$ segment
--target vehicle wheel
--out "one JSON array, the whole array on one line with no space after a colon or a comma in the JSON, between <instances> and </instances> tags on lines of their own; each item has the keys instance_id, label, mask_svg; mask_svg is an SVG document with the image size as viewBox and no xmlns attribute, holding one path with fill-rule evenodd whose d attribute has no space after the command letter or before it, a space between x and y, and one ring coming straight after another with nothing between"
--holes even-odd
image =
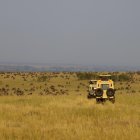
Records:
<instances>
[{"instance_id":1,"label":"vehicle wheel","mask_svg":"<svg viewBox=\"0 0 140 140\"><path fill-rule=\"evenodd\" d=\"M95 92L95 93L97 97L101 97L103 94L103 90L100 88L98 88Z\"/></svg>"},{"instance_id":2,"label":"vehicle wheel","mask_svg":"<svg viewBox=\"0 0 140 140\"><path fill-rule=\"evenodd\" d=\"M109 88L106 93L108 97L113 97L115 93L115 90L110 88Z\"/></svg>"}]
</instances>

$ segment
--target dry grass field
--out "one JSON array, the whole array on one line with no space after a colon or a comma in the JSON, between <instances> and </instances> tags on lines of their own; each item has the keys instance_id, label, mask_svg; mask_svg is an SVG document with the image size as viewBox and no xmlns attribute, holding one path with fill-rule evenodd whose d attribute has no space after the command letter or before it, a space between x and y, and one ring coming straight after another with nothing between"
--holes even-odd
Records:
<instances>
[{"instance_id":1,"label":"dry grass field","mask_svg":"<svg viewBox=\"0 0 140 140\"><path fill-rule=\"evenodd\" d=\"M87 97L88 80L79 80L75 73L0 73L0 140L14 140L18 139L33 140L95 140L93 139L102 140L121 140L140 140L140 83L140 77L139 73L131 73L132 79L127 81L116 81L116 88L118 89L116 93L116 102L114 105L107 101L104 105L102 104L96 104L94 99L88 101Z\"/></svg>"}]
</instances>

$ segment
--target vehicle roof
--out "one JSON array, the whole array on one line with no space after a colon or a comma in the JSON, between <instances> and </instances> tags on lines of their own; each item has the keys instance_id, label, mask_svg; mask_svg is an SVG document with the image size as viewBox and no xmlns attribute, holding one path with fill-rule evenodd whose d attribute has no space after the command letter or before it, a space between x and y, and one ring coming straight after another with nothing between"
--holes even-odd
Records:
<instances>
[{"instance_id":1,"label":"vehicle roof","mask_svg":"<svg viewBox=\"0 0 140 140\"><path fill-rule=\"evenodd\" d=\"M98 75L101 77L111 77L111 75Z\"/></svg>"}]
</instances>

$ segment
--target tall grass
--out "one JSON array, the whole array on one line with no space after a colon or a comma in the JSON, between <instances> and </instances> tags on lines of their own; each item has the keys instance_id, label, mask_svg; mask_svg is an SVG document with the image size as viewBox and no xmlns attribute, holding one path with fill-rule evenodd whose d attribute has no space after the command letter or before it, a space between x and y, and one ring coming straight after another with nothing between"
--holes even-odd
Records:
<instances>
[{"instance_id":1,"label":"tall grass","mask_svg":"<svg viewBox=\"0 0 140 140\"><path fill-rule=\"evenodd\" d=\"M107 140L111 139L116 140L132 140L139 140L140 136L140 94L134 94L133 96L128 94L123 94L125 95L118 94L116 104L112 104L108 102L103 105L97 104L96 105L95 100L87 100L85 95L80 96L72 94L73 95L65 96L29 96L18 97L14 96L2 97L0 99L0 139L15 140L15 139L36 140L47 140L45 139L54 140L87 140L87 139L92 140L96 139L101 140Z\"/></svg>"}]
</instances>

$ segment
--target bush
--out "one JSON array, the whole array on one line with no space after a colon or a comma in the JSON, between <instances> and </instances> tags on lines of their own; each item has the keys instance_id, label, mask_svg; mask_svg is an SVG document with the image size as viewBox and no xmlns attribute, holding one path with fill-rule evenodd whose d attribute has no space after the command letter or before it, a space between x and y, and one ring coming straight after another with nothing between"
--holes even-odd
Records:
<instances>
[{"instance_id":1,"label":"bush","mask_svg":"<svg viewBox=\"0 0 140 140\"><path fill-rule=\"evenodd\" d=\"M140 71L135 72L139 75L140 75Z\"/></svg>"},{"instance_id":2,"label":"bush","mask_svg":"<svg viewBox=\"0 0 140 140\"><path fill-rule=\"evenodd\" d=\"M40 82L44 82L49 78L46 76L41 76L39 77L38 77L37 81Z\"/></svg>"},{"instance_id":3,"label":"bush","mask_svg":"<svg viewBox=\"0 0 140 140\"><path fill-rule=\"evenodd\" d=\"M121 81L130 81L131 79L130 75L126 74L121 74L118 76L118 80Z\"/></svg>"},{"instance_id":4,"label":"bush","mask_svg":"<svg viewBox=\"0 0 140 140\"><path fill-rule=\"evenodd\" d=\"M136 93L136 91L134 90L132 90L132 93Z\"/></svg>"},{"instance_id":5,"label":"bush","mask_svg":"<svg viewBox=\"0 0 140 140\"><path fill-rule=\"evenodd\" d=\"M112 80L115 81L119 81L119 79L118 75L112 75Z\"/></svg>"},{"instance_id":6,"label":"bush","mask_svg":"<svg viewBox=\"0 0 140 140\"><path fill-rule=\"evenodd\" d=\"M124 82L132 80L132 76L129 74L123 74L125 73L117 75L112 75L112 80L115 81L122 81L120 82L126 81Z\"/></svg>"},{"instance_id":7,"label":"bush","mask_svg":"<svg viewBox=\"0 0 140 140\"><path fill-rule=\"evenodd\" d=\"M87 80L96 79L98 77L96 73L87 72L83 73L85 72L80 72L76 73L76 74L79 80Z\"/></svg>"}]
</instances>

